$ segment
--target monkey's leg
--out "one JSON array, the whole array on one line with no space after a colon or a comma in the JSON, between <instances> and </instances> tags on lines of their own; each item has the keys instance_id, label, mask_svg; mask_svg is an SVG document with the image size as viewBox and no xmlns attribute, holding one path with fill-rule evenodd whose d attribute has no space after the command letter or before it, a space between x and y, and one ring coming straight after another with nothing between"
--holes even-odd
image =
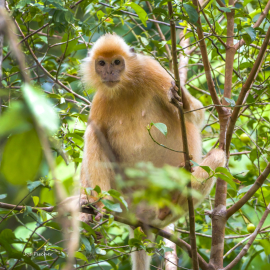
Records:
<instances>
[{"instance_id":1,"label":"monkey's leg","mask_svg":"<svg viewBox=\"0 0 270 270\"><path fill-rule=\"evenodd\" d=\"M195 167L193 170L191 180L192 184L192 188L199 191L202 196L202 200L194 199L195 204L197 204L205 198L210 192L213 186L215 181L214 177L209 178L208 173L203 169L199 167ZM210 167L214 172L217 167L224 167L226 160L226 156L224 151L220 149L212 149L200 164L200 166L206 166ZM185 204L186 198L182 196L179 196L179 192L172 194L172 201L173 203L182 205L185 211L187 211L187 204ZM164 220L171 212L168 206L163 208L159 209L158 218L160 220Z\"/></svg>"},{"instance_id":2,"label":"monkey's leg","mask_svg":"<svg viewBox=\"0 0 270 270\"><path fill-rule=\"evenodd\" d=\"M151 258L152 257L147 255L146 251L142 250L138 251L135 251L131 253L132 266L132 270L149 270L150 268ZM147 238L151 240L152 242L154 239L154 234L152 233L147 233ZM134 232L132 228L130 228L130 232L129 236L131 238L129 239L134 238Z\"/></svg>"},{"instance_id":3,"label":"monkey's leg","mask_svg":"<svg viewBox=\"0 0 270 270\"><path fill-rule=\"evenodd\" d=\"M200 167L195 167L194 171L192 174L193 177L191 181L192 181L192 188L198 190L203 196L203 198L208 195L212 188L214 184L215 179L213 177L209 179L209 175L205 170ZM206 156L202 162L201 162L200 166L206 166L210 167L214 172L217 167L224 167L226 162L226 156L224 151L220 149L212 149ZM199 201L198 201L194 203L199 203Z\"/></svg>"}]
</instances>

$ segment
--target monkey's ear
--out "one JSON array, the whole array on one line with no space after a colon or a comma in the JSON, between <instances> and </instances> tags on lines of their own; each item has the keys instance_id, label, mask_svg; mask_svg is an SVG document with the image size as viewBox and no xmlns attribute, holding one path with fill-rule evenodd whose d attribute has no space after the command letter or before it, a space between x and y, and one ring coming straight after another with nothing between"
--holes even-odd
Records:
<instances>
[{"instance_id":1,"label":"monkey's ear","mask_svg":"<svg viewBox=\"0 0 270 270\"><path fill-rule=\"evenodd\" d=\"M136 57L137 55L135 51L134 47L130 47L129 51L131 52L132 56L132 57Z\"/></svg>"}]
</instances>

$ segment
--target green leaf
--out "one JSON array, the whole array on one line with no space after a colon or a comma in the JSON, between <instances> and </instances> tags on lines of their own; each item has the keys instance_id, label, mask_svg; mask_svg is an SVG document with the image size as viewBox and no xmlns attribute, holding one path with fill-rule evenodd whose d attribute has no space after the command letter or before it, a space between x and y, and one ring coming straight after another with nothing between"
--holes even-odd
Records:
<instances>
[{"instance_id":1,"label":"green leaf","mask_svg":"<svg viewBox=\"0 0 270 270\"><path fill-rule=\"evenodd\" d=\"M166 136L167 134L167 126L163 123L151 123L151 127L153 124L160 132Z\"/></svg>"},{"instance_id":2,"label":"green leaf","mask_svg":"<svg viewBox=\"0 0 270 270\"><path fill-rule=\"evenodd\" d=\"M188 15L189 19L192 24L195 24L198 20L198 14L195 8L192 6L188 4L183 4L184 8L186 11Z\"/></svg>"},{"instance_id":3,"label":"green leaf","mask_svg":"<svg viewBox=\"0 0 270 270\"><path fill-rule=\"evenodd\" d=\"M129 245L132 247L133 246L138 248L142 247L142 242L140 240L133 238L131 239L129 239L128 244Z\"/></svg>"},{"instance_id":4,"label":"green leaf","mask_svg":"<svg viewBox=\"0 0 270 270\"><path fill-rule=\"evenodd\" d=\"M148 16L144 9L137 4L133 2L132 3L128 3L128 4L137 14L145 27L147 27L147 24L146 23L148 19Z\"/></svg>"},{"instance_id":5,"label":"green leaf","mask_svg":"<svg viewBox=\"0 0 270 270\"><path fill-rule=\"evenodd\" d=\"M244 62L239 65L239 69L252 68L253 66L253 64L249 62Z\"/></svg>"},{"instance_id":6,"label":"green leaf","mask_svg":"<svg viewBox=\"0 0 270 270\"><path fill-rule=\"evenodd\" d=\"M223 174L217 173L215 176L220 178L225 181L229 184L230 184L230 185L234 190L238 189L236 187L236 185L232 179L227 176Z\"/></svg>"},{"instance_id":7,"label":"green leaf","mask_svg":"<svg viewBox=\"0 0 270 270\"><path fill-rule=\"evenodd\" d=\"M189 161L194 165L192 166L201 166L199 164L192 160Z\"/></svg>"},{"instance_id":8,"label":"green leaf","mask_svg":"<svg viewBox=\"0 0 270 270\"><path fill-rule=\"evenodd\" d=\"M29 181L27 184L27 189L28 187L29 192L31 192L36 188L39 186L43 185L42 184L40 181L36 181L32 182Z\"/></svg>"},{"instance_id":9,"label":"green leaf","mask_svg":"<svg viewBox=\"0 0 270 270\"><path fill-rule=\"evenodd\" d=\"M35 206L37 206L39 202L39 197L37 196L32 196L33 201Z\"/></svg>"},{"instance_id":10,"label":"green leaf","mask_svg":"<svg viewBox=\"0 0 270 270\"><path fill-rule=\"evenodd\" d=\"M210 176L211 172L213 172L213 171L210 167L206 166L199 166L206 171Z\"/></svg>"},{"instance_id":11,"label":"green leaf","mask_svg":"<svg viewBox=\"0 0 270 270\"><path fill-rule=\"evenodd\" d=\"M56 229L54 230L59 230L60 231L61 230L61 226L56 222L48 222L47 224L46 222L46 227L50 227Z\"/></svg>"},{"instance_id":12,"label":"green leaf","mask_svg":"<svg viewBox=\"0 0 270 270\"><path fill-rule=\"evenodd\" d=\"M1 170L7 180L11 183L15 185L20 185L25 184L25 182L29 180L33 180L39 169L41 161L42 155L42 151L39 139L37 135L35 130L31 130L23 133L12 135L8 140L5 146L1 166Z\"/></svg>"},{"instance_id":13,"label":"green leaf","mask_svg":"<svg viewBox=\"0 0 270 270\"><path fill-rule=\"evenodd\" d=\"M80 239L81 243L82 244L83 244L85 248L86 254L90 254L92 250L92 248L88 240L85 236L81 235Z\"/></svg>"},{"instance_id":14,"label":"green leaf","mask_svg":"<svg viewBox=\"0 0 270 270\"><path fill-rule=\"evenodd\" d=\"M231 11L231 9L227 7L219 7L219 9L226 13L230 13Z\"/></svg>"},{"instance_id":15,"label":"green leaf","mask_svg":"<svg viewBox=\"0 0 270 270\"><path fill-rule=\"evenodd\" d=\"M14 239L16 239L14 232L10 229L5 229L1 232L0 237L1 239L7 241L9 243L13 243L14 241Z\"/></svg>"},{"instance_id":16,"label":"green leaf","mask_svg":"<svg viewBox=\"0 0 270 270\"><path fill-rule=\"evenodd\" d=\"M111 260L109 260L108 263L112 266L114 270L117 270L118 268L116 264Z\"/></svg>"},{"instance_id":17,"label":"green leaf","mask_svg":"<svg viewBox=\"0 0 270 270\"><path fill-rule=\"evenodd\" d=\"M0 199L3 199L7 197L7 194L1 194L0 197Z\"/></svg>"},{"instance_id":18,"label":"green leaf","mask_svg":"<svg viewBox=\"0 0 270 270\"><path fill-rule=\"evenodd\" d=\"M223 98L227 101L225 102L228 102L230 104L232 105L230 106L235 106L235 101L232 99L230 99L226 97Z\"/></svg>"},{"instance_id":19,"label":"green leaf","mask_svg":"<svg viewBox=\"0 0 270 270\"><path fill-rule=\"evenodd\" d=\"M96 248L96 254L105 255L106 255L106 251L102 249L98 248Z\"/></svg>"},{"instance_id":20,"label":"green leaf","mask_svg":"<svg viewBox=\"0 0 270 270\"><path fill-rule=\"evenodd\" d=\"M84 261L88 263L88 261L85 255L80 252L76 251L74 255L75 257Z\"/></svg>"},{"instance_id":21,"label":"green leaf","mask_svg":"<svg viewBox=\"0 0 270 270\"><path fill-rule=\"evenodd\" d=\"M134 238L135 238L141 241L146 237L146 235L140 227L137 227L134 231Z\"/></svg>"},{"instance_id":22,"label":"green leaf","mask_svg":"<svg viewBox=\"0 0 270 270\"><path fill-rule=\"evenodd\" d=\"M24 84L22 87L22 91L26 102L35 119L36 119L37 123L47 131L52 134L58 130L59 122L59 118L51 103L50 102L45 96L42 91L39 90L28 84Z\"/></svg>"},{"instance_id":23,"label":"green leaf","mask_svg":"<svg viewBox=\"0 0 270 270\"><path fill-rule=\"evenodd\" d=\"M23 215L24 218L29 215L33 213L32 211L32 207L30 206L25 206L25 209Z\"/></svg>"},{"instance_id":24,"label":"green leaf","mask_svg":"<svg viewBox=\"0 0 270 270\"><path fill-rule=\"evenodd\" d=\"M105 15L105 13L103 11L99 10L96 14L99 20L100 21Z\"/></svg>"},{"instance_id":25,"label":"green leaf","mask_svg":"<svg viewBox=\"0 0 270 270\"><path fill-rule=\"evenodd\" d=\"M97 184L93 190L97 192L99 195L101 193L101 189Z\"/></svg>"},{"instance_id":26,"label":"green leaf","mask_svg":"<svg viewBox=\"0 0 270 270\"><path fill-rule=\"evenodd\" d=\"M242 29L247 33L247 35L243 35L243 38L248 46L250 44L256 39L256 30L255 32L254 28L250 27L247 27Z\"/></svg>"},{"instance_id":27,"label":"green leaf","mask_svg":"<svg viewBox=\"0 0 270 270\"><path fill-rule=\"evenodd\" d=\"M218 167L217 169L216 167L215 173L218 173L219 172L224 174L230 178L230 179L234 179L234 178L231 174L227 168L222 167Z\"/></svg>"},{"instance_id":28,"label":"green leaf","mask_svg":"<svg viewBox=\"0 0 270 270\"><path fill-rule=\"evenodd\" d=\"M27 114L27 109L22 102L14 101L16 102L12 102L10 106L0 118L0 137L11 133L18 132L22 132L30 129L31 127L31 123L29 123L27 118L29 114L29 111Z\"/></svg>"},{"instance_id":29,"label":"green leaf","mask_svg":"<svg viewBox=\"0 0 270 270\"><path fill-rule=\"evenodd\" d=\"M259 241L260 243L263 247L266 255L270 255L270 244L269 240L264 239Z\"/></svg>"},{"instance_id":30,"label":"green leaf","mask_svg":"<svg viewBox=\"0 0 270 270\"><path fill-rule=\"evenodd\" d=\"M124 205L126 209L128 208L128 204L127 203L120 192L113 189L112 189L108 191L108 194L114 198L118 200Z\"/></svg>"},{"instance_id":31,"label":"green leaf","mask_svg":"<svg viewBox=\"0 0 270 270\"><path fill-rule=\"evenodd\" d=\"M101 200L105 207L107 209L114 212L122 212L122 210L119 203L115 203L112 201L104 199Z\"/></svg>"}]
</instances>

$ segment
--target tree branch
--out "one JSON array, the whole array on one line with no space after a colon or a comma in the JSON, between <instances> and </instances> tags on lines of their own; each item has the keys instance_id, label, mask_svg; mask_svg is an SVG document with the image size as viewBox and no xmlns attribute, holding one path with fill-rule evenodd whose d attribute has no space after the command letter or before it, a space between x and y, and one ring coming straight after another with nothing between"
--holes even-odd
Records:
<instances>
[{"instance_id":1,"label":"tree branch","mask_svg":"<svg viewBox=\"0 0 270 270\"><path fill-rule=\"evenodd\" d=\"M240 109L239 105L242 105L248 91L251 87L253 83L256 78L258 71L263 61L263 60L270 37L270 26L266 34L265 39L262 45L258 55L253 66L249 75L246 81L242 87L242 88L236 103L237 107L234 107L228 127L227 135L226 140L226 150L227 156L229 153L229 149L234 129L236 121L237 121Z\"/></svg>"},{"instance_id":2,"label":"tree branch","mask_svg":"<svg viewBox=\"0 0 270 270\"><path fill-rule=\"evenodd\" d=\"M4 36L3 31L1 34L1 28L0 30L0 88L2 88L2 69L3 53L3 48ZM5 0L0 0L0 9L4 10L4 8ZM0 96L0 115L1 117L2 107L2 100Z\"/></svg>"},{"instance_id":3,"label":"tree branch","mask_svg":"<svg viewBox=\"0 0 270 270\"><path fill-rule=\"evenodd\" d=\"M43 25L43 26L36 30L35 30L31 33L24 37L21 41L17 43L17 45L21 44L23 42L28 39L35 34L39 32L45 28L50 25L50 22ZM81 0L77 2L69 7L71 9L72 9L77 6L77 5L83 1L84 0ZM5 60L10 54L10 52L8 52L4 58L3 60ZM11 11L9 10L8 10L9 12ZM60 38L62 38L61 36ZM47 37L47 34L46 35Z\"/></svg>"},{"instance_id":4,"label":"tree branch","mask_svg":"<svg viewBox=\"0 0 270 270\"><path fill-rule=\"evenodd\" d=\"M188 201L189 216L190 224L190 232L191 252L193 268L195 270L199 270L199 265L198 261L196 241L195 228L195 218L193 200L192 195L189 194L187 199ZM173 9L172 2L168 2L168 7L170 19L171 36L172 50L173 66L174 68L175 82L178 88L179 94L181 96L181 89L180 78L178 68L177 58L176 39L175 23L173 13ZM187 171L191 171L190 160L187 137L184 112L183 107L183 103L179 103L178 107L179 111L181 129L183 146L185 162L185 168ZM191 180L188 185L189 188L192 188ZM177 198L180 194L175 194Z\"/></svg>"},{"instance_id":5,"label":"tree branch","mask_svg":"<svg viewBox=\"0 0 270 270\"><path fill-rule=\"evenodd\" d=\"M20 210L18 211L25 210L26 208L26 206L12 205L13 204L4 203L0 202L0 208L16 210ZM55 207L51 206L52 207L31 207L33 212L38 212L39 210L43 210L47 212L51 212L55 211Z\"/></svg>"},{"instance_id":6,"label":"tree branch","mask_svg":"<svg viewBox=\"0 0 270 270\"><path fill-rule=\"evenodd\" d=\"M52 76L42 65L38 60L30 46L26 38L24 41L26 46L33 58L36 63L41 70L51 79L56 83L66 90L67 91L72 94L76 97L83 101L87 104L91 105L91 102L87 99L78 94L71 89L66 86L60 81ZM25 37L24 34L21 29L18 23L14 17L15 24L17 27L20 33L23 37L23 38Z\"/></svg>"},{"instance_id":7,"label":"tree branch","mask_svg":"<svg viewBox=\"0 0 270 270\"><path fill-rule=\"evenodd\" d=\"M265 7L265 8L261 14L257 21L252 27L254 28L259 27L262 22L266 17L270 9L270 1L268 1ZM234 47L236 51L240 49L245 43L244 39L241 39L238 43L234 45Z\"/></svg>"},{"instance_id":8,"label":"tree branch","mask_svg":"<svg viewBox=\"0 0 270 270\"><path fill-rule=\"evenodd\" d=\"M170 49L168 44L165 44L165 50L166 48L167 55L169 62L169 69L172 70L172 58ZM154 24L157 30L162 41L166 41L166 39L158 23L156 22L154 22ZM149 1L146 1L146 3L150 12L152 13L152 9L151 5ZM154 20L156 21L156 18L154 14L152 15Z\"/></svg>"},{"instance_id":9,"label":"tree branch","mask_svg":"<svg viewBox=\"0 0 270 270\"><path fill-rule=\"evenodd\" d=\"M188 253L191 258L191 255L192 249L190 245L183 240L170 233L158 228L145 224L138 222L135 224L131 222L131 220L125 218L114 214L114 220L121 223L134 227L145 227L150 228L153 232L154 233L169 240ZM5 203L0 203L0 207L6 209L12 209L21 211L21 210L25 209L25 206L13 205ZM56 207L51 206L53 207L33 207L31 211L36 212L40 209L43 210L47 212L52 212L56 210ZM198 254L199 263L201 268L204 270L209 270L207 262ZM94 209L89 207L82 207L80 212L92 215L96 215L96 213ZM105 214L104 214L105 217L110 216ZM60 206L61 208L61 203Z\"/></svg>"},{"instance_id":10,"label":"tree branch","mask_svg":"<svg viewBox=\"0 0 270 270\"><path fill-rule=\"evenodd\" d=\"M222 269L225 270L229 270L233 268L246 254L248 250L254 241L256 237L264 223L267 217L270 212L270 204L269 204L266 209L258 225L250 238L248 242L244 247L233 261L228 265L224 268Z\"/></svg>"},{"instance_id":11,"label":"tree branch","mask_svg":"<svg viewBox=\"0 0 270 270\"><path fill-rule=\"evenodd\" d=\"M227 210L227 214L226 217L227 219L232 216L235 212L239 210L244 204L248 202L248 201L263 184L270 172L270 164L269 162L267 166L262 173L257 179L253 185L243 197Z\"/></svg>"}]
</instances>

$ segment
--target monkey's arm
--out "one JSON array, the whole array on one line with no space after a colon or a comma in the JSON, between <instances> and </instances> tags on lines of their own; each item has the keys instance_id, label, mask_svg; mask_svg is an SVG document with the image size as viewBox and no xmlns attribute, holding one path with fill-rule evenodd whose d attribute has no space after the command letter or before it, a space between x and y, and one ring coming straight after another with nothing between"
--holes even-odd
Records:
<instances>
[{"instance_id":1,"label":"monkey's arm","mask_svg":"<svg viewBox=\"0 0 270 270\"><path fill-rule=\"evenodd\" d=\"M88 203L94 203L94 207L99 211L104 212L103 205L98 199L95 191L91 191L91 193L86 194L85 190L90 187L90 188L94 188L98 185L102 191L107 191L111 189L111 180L115 178L113 178L113 172L111 164L106 153L106 150L102 144L102 138L98 138L97 136L104 136L103 134L99 134L100 130L97 132L97 127L92 123L90 123L87 128L85 134L85 140L84 155L82 163L80 182L81 182L82 192L80 200L80 205L85 205ZM80 219L83 221L89 221L89 215L82 213ZM98 214L95 219L97 220L101 218L102 214ZM93 202L98 201L97 204Z\"/></svg>"}]
</instances>

